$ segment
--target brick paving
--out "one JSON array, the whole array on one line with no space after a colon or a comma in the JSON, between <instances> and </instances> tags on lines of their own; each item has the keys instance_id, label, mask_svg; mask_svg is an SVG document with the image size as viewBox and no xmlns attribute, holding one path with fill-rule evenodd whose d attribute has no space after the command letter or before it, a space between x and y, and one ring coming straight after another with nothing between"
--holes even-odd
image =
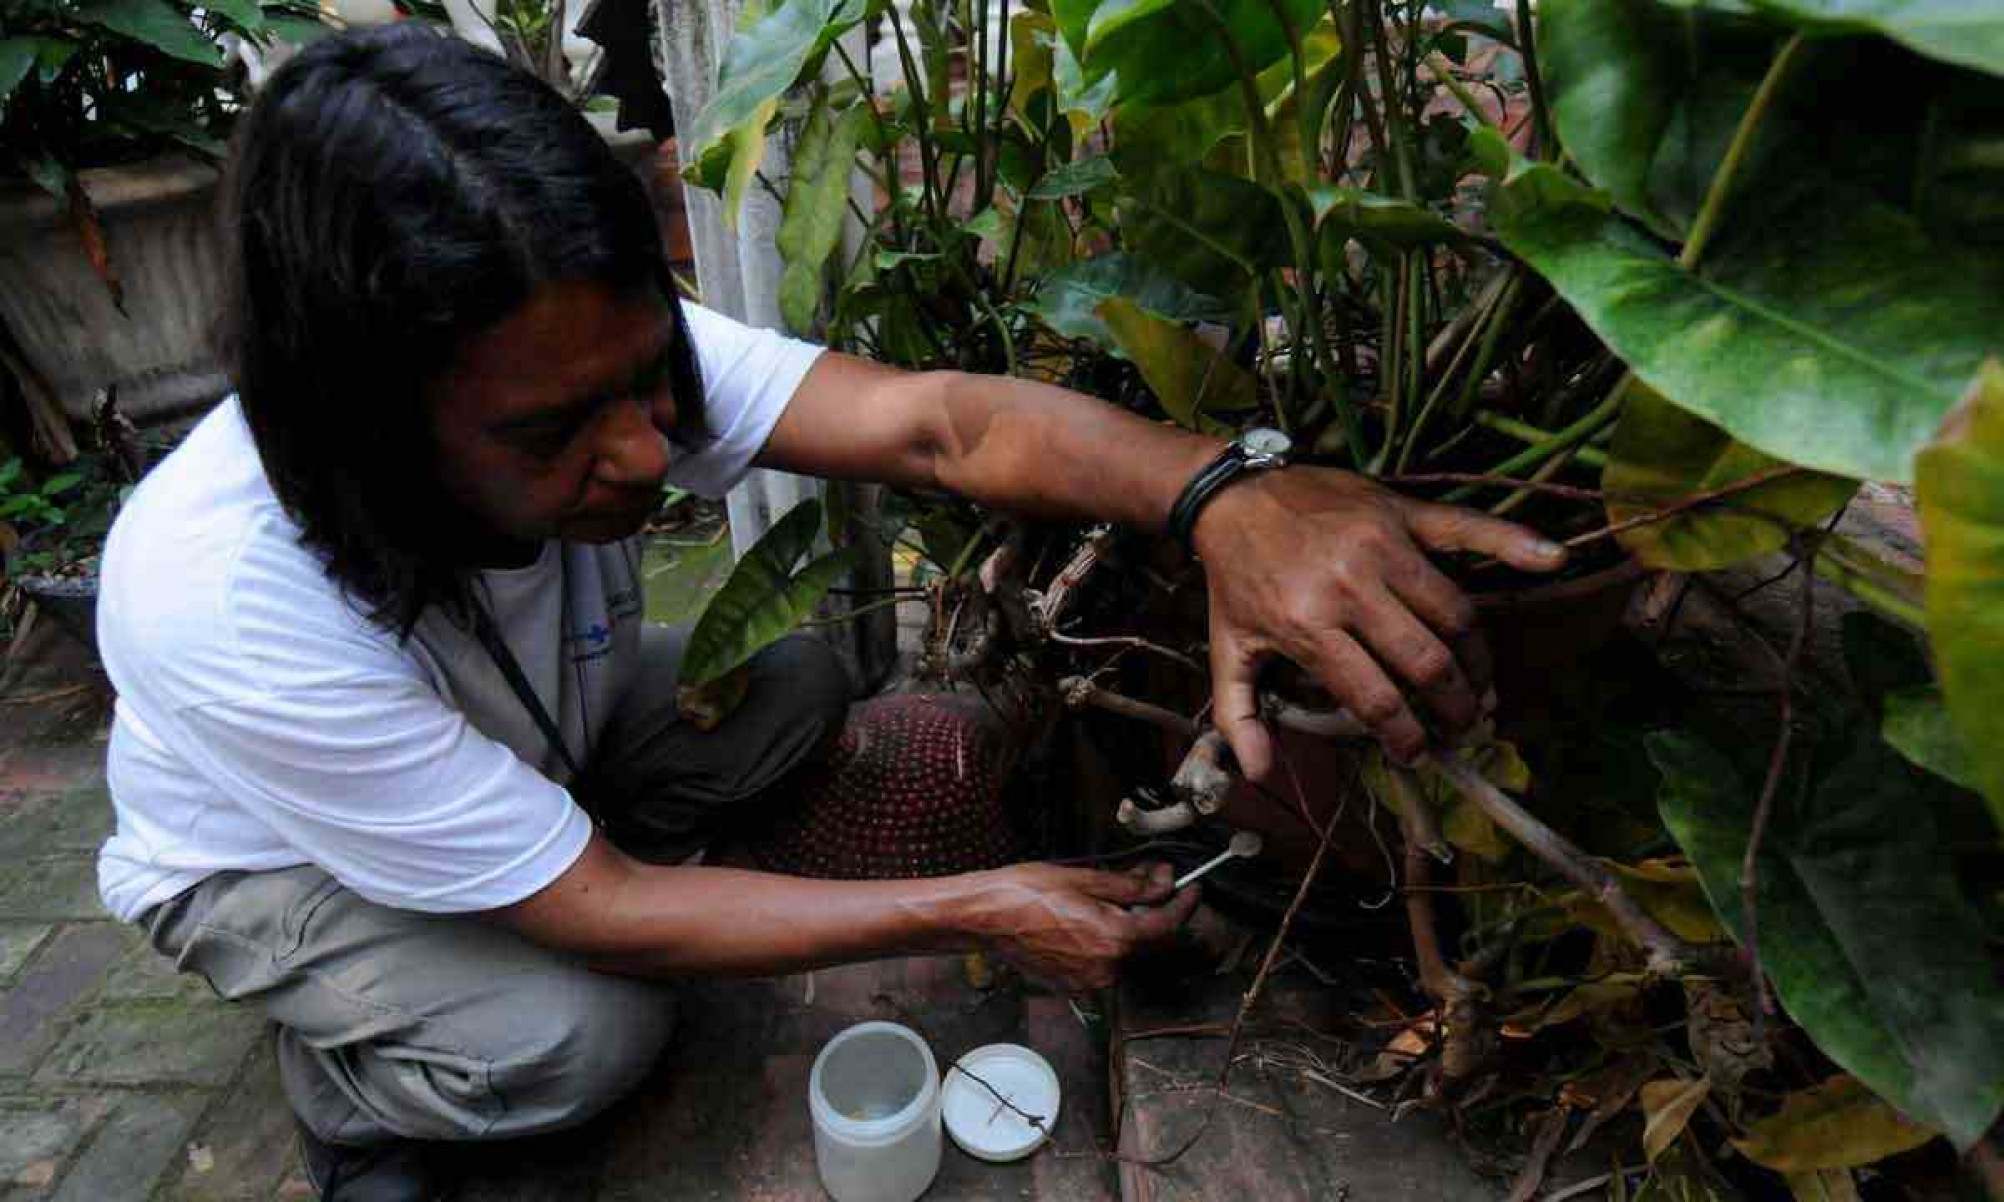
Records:
<instances>
[{"instance_id":1,"label":"brick paving","mask_svg":"<svg viewBox=\"0 0 2004 1202\"><path fill-rule=\"evenodd\" d=\"M311 1198L296 1159L292 1122L279 1088L270 1034L255 1011L221 1002L198 978L179 974L130 927L107 918L95 898L94 853L113 821L101 770L101 733L70 734L67 744L0 747L0 1201L192 1202ZM1060 999L972 987L958 959L888 961L768 981L705 983L684 991L674 1047L633 1096L577 1133L468 1150L457 1158L465 1202L573 1202L712 1198L815 1199L825 1197L816 1182L805 1099L806 1074L820 1043L851 1022L901 1013L922 1027L942 1058L999 1039L1028 1042L1053 1059L1068 1085L1059 1146L1087 1148L1104 1109L1104 1066L1078 1015ZM933 1199L1112 1198L1112 1177L1093 1155L1041 1156L1019 1166L985 1166L949 1147Z\"/></svg>"}]
</instances>

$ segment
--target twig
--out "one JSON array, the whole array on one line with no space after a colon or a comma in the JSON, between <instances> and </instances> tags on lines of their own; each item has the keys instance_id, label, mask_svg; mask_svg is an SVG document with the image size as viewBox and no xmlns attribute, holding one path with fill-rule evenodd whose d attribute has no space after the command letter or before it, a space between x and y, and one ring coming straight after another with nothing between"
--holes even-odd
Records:
<instances>
[{"instance_id":1,"label":"twig","mask_svg":"<svg viewBox=\"0 0 2004 1202\"><path fill-rule=\"evenodd\" d=\"M1689 495L1661 509L1638 515L1568 539L1564 545L1573 548L1620 534L1630 529L1662 522L1695 508L1714 503L1786 478L1805 473L1807 469L1794 465L1779 465L1715 489Z\"/></svg>"},{"instance_id":2,"label":"twig","mask_svg":"<svg viewBox=\"0 0 2004 1202\"><path fill-rule=\"evenodd\" d=\"M1066 705L1072 708L1089 706L1148 722L1187 739L1197 739L1200 729L1196 721L1162 707L1132 698L1097 685L1088 678L1070 675L1059 682L1059 691Z\"/></svg>"},{"instance_id":3,"label":"twig","mask_svg":"<svg viewBox=\"0 0 2004 1202\"><path fill-rule=\"evenodd\" d=\"M1650 971L1661 976L1676 976L1700 959L1694 949L1655 920L1637 904L1607 868L1532 815L1468 765L1449 756L1434 756L1431 761L1456 789L1522 845L1605 907L1618 926L1645 951Z\"/></svg>"},{"instance_id":4,"label":"twig","mask_svg":"<svg viewBox=\"0 0 2004 1202\"><path fill-rule=\"evenodd\" d=\"M1205 674L1205 669L1192 658L1174 650L1136 636L1070 636L1052 630L1047 632L1047 637L1053 642L1068 646L1088 648L1114 646L1148 651L1170 659L1200 674Z\"/></svg>"},{"instance_id":5,"label":"twig","mask_svg":"<svg viewBox=\"0 0 2004 1202\"><path fill-rule=\"evenodd\" d=\"M1611 1185L1617 1174L1612 1172L1587 1179L1548 1194L1544 1198L1541 1202L1567 1202L1571 1199L1589 1194L1596 1190ZM1647 1165L1625 1166L1618 1170L1619 1176L1626 1178L1646 1171Z\"/></svg>"},{"instance_id":6,"label":"twig","mask_svg":"<svg viewBox=\"0 0 2004 1202\"><path fill-rule=\"evenodd\" d=\"M1802 577L1798 621L1785 657L1778 662L1782 674L1776 697L1780 726L1771 753L1766 775L1756 805L1741 866L1739 879L1744 925L1744 945L1753 979L1756 1003L1753 1019L1753 1042L1759 1046L1764 1036L1764 1020L1774 1009L1760 955L1757 916L1758 856L1771 816L1773 803L1786 767L1792 740L1794 680L1811 633L1814 608L1814 546L1798 559Z\"/></svg>"},{"instance_id":7,"label":"twig","mask_svg":"<svg viewBox=\"0 0 2004 1202\"><path fill-rule=\"evenodd\" d=\"M1428 830L1432 827L1431 814L1421 815L1427 804L1419 788L1403 789L1399 814L1405 841L1404 868L1408 922L1422 988L1434 999L1439 1017L1442 1077L1455 1082L1473 1075L1488 1055L1478 1005L1482 990L1478 983L1450 968L1441 949L1431 893L1411 886L1428 884L1432 868ZM1393 765L1389 770L1396 775L1410 771Z\"/></svg>"}]
</instances>

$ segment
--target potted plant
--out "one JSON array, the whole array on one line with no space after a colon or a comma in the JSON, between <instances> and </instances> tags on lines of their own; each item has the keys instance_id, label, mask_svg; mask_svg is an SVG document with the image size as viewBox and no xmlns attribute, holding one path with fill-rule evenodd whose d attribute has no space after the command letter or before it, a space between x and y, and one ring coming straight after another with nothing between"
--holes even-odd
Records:
<instances>
[{"instance_id":1,"label":"potted plant","mask_svg":"<svg viewBox=\"0 0 2004 1202\"><path fill-rule=\"evenodd\" d=\"M1784 552L1808 602L1812 571L1877 612L1882 635L1853 657L1859 698L1797 697L1803 637L1771 654L1778 711L1748 757L1712 749L1747 732L1651 706L1645 730L1590 672L1582 724L1517 729L1553 744L1492 741L1410 773L1357 746L1345 761L1378 811L1397 814L1416 975L1432 1008L1407 1028L1407 1055L1440 1105L1509 1094L1462 1117L1562 1141L1578 1105L1644 1111L1648 1189L1709 1197L1722 1176L1786 1172L1799 1196L1852 1196L1852 1170L1942 1135L1997 1185L1991 1127L2004 1107L2004 1014L1984 907L1965 889L1949 826L1993 850L2004 803L2004 710L1996 696L2004 527L2004 367L2004 261L1984 146L1999 136L2001 18L1796 3L1544 0L1538 7L1377 2L913 4L881 31L901 79L880 88L838 40L877 11L857 0L787 0L745 24L724 57L717 99L689 130L690 178L736 204L755 184L781 194L782 309L794 329L901 365L1034 373L1197 429L1277 423L1321 458L1415 492L1513 514L1572 542L1586 578L1534 589L1479 564L1456 565L1468 586L1574 640L1643 569L1700 575ZM930 662L988 688L1003 674L1055 703L1156 724L1189 756L1112 761L1173 806L1136 808L1155 832L1200 820L1233 789L1229 767L1199 724L1201 610L1189 564L1103 531L1036 529L918 497L904 537L939 565ZM1864 479L1917 487L1930 561L1923 579L1826 528ZM1273 719L1318 737L1350 733L1342 717L1276 694ZM791 179L760 176L763 139L786 121L796 128ZM1845 1148L1805 1149L1806 1126L1835 1113L1857 1137ZM855 170L877 181L874 210L851 201ZM1612 780L1634 786L1631 808L1610 819ZM1333 770L1310 791L1344 796Z\"/></svg>"},{"instance_id":2,"label":"potted plant","mask_svg":"<svg viewBox=\"0 0 2004 1202\"><path fill-rule=\"evenodd\" d=\"M211 200L223 141L242 102L243 69L234 50L244 42L303 41L322 31L315 8L301 0L248 0L218 5L183 6L167 0L124 0L114 3L20 0L0 14L0 356L31 402L86 420L101 391L113 389L126 412L139 419L220 396L225 382L210 345L210 324L220 293Z\"/></svg>"}]
</instances>

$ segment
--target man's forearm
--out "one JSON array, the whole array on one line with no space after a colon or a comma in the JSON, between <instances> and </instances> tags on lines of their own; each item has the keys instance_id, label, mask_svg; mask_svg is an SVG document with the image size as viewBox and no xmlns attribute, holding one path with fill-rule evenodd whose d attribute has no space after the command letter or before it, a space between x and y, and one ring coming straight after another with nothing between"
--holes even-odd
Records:
<instances>
[{"instance_id":1,"label":"man's forearm","mask_svg":"<svg viewBox=\"0 0 2004 1202\"><path fill-rule=\"evenodd\" d=\"M1013 379L940 372L918 378L937 390L944 434L934 463L940 485L988 505L1034 515L1115 521L1144 528L1160 528L1182 487L1217 453L1224 440L1145 420L1113 405L1051 385Z\"/></svg>"},{"instance_id":2,"label":"man's forearm","mask_svg":"<svg viewBox=\"0 0 2004 1202\"><path fill-rule=\"evenodd\" d=\"M564 895L538 897L502 913L505 921L538 942L567 949L608 970L643 976L718 975L771 975L838 963L902 954L970 949L979 945L978 931L993 892L1006 886L985 882L982 874L929 880L862 882L809 880L719 867L649 865L607 854L605 861L551 887Z\"/></svg>"}]
</instances>

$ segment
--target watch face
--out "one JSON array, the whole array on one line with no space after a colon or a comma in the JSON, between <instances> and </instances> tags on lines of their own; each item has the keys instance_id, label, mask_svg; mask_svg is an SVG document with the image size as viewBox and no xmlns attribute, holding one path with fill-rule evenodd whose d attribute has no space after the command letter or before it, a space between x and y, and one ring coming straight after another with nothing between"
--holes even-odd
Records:
<instances>
[{"instance_id":1,"label":"watch face","mask_svg":"<svg viewBox=\"0 0 2004 1202\"><path fill-rule=\"evenodd\" d=\"M1241 437L1241 444L1250 453L1262 456L1285 456L1292 450L1291 438L1279 430L1265 427L1255 427L1244 432Z\"/></svg>"}]
</instances>

